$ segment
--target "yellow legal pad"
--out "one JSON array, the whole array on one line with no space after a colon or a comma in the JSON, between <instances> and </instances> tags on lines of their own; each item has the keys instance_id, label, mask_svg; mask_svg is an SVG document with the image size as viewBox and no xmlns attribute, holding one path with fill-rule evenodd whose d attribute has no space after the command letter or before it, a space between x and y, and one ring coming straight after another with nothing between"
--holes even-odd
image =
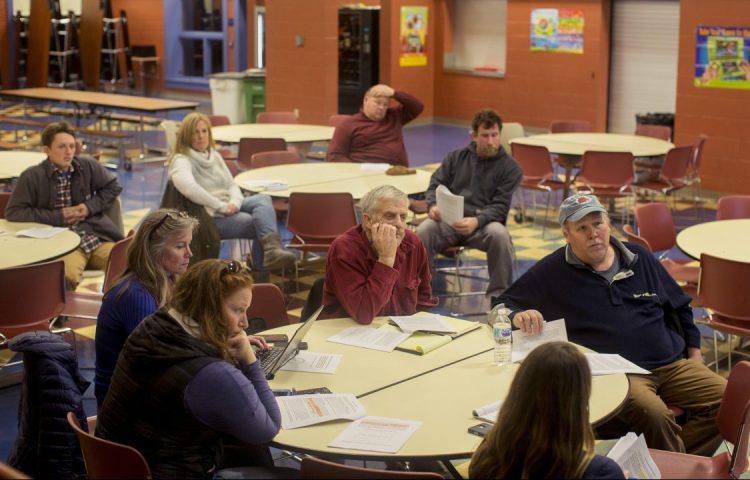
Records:
<instances>
[{"instance_id":1,"label":"yellow legal pad","mask_svg":"<svg viewBox=\"0 0 750 480\"><path fill-rule=\"evenodd\" d=\"M481 327L482 323L469 321L442 316L441 318L451 325L456 331L453 333L443 333L443 334L423 332L415 332L395 348L399 350L419 355L423 355L449 343L453 339L472 331ZM396 326L388 324L379 328L390 329L394 331L402 331Z\"/></svg>"}]
</instances>

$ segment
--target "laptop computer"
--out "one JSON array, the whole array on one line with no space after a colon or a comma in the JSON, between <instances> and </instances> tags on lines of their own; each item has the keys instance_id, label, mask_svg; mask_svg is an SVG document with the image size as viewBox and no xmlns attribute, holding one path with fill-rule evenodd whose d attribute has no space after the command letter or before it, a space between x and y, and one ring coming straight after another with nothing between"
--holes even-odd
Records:
<instances>
[{"instance_id":1,"label":"laptop computer","mask_svg":"<svg viewBox=\"0 0 750 480\"><path fill-rule=\"evenodd\" d=\"M257 357L261 363L261 367L267 379L269 380L273 379L277 371L290 360L296 356L299 351L300 344L307 333L312 327L317 318L324 308L321 306L298 328L290 340L286 343L282 345L276 345L268 350L257 352Z\"/></svg>"}]
</instances>

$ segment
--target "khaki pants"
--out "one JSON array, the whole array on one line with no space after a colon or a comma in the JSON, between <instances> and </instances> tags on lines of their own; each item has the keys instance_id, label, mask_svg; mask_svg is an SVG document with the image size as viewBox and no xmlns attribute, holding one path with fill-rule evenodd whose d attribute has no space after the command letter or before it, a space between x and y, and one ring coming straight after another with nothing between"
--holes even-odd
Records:
<instances>
[{"instance_id":1,"label":"khaki pants","mask_svg":"<svg viewBox=\"0 0 750 480\"><path fill-rule=\"evenodd\" d=\"M651 375L628 375L630 383L630 391L619 417L624 421L637 433L643 433L647 444L651 448L708 456L712 456L722 440L716 425L716 417L726 384L726 380L695 360L679 360L668 365L653 369ZM688 422L682 427L677 424L673 415L666 405L677 406L685 410L688 416Z\"/></svg>"},{"instance_id":2,"label":"khaki pants","mask_svg":"<svg viewBox=\"0 0 750 480\"><path fill-rule=\"evenodd\" d=\"M80 247L62 258L65 265L65 275L66 289L70 291L75 290L81 279L84 269L106 270L107 265L111 251L115 242L102 242L97 249L90 253L85 253Z\"/></svg>"}]
</instances>

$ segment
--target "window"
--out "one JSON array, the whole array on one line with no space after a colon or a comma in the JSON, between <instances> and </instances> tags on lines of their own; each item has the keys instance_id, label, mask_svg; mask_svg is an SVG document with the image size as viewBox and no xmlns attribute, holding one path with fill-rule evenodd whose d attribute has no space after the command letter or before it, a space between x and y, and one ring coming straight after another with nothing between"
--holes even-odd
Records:
<instances>
[{"instance_id":1,"label":"window","mask_svg":"<svg viewBox=\"0 0 750 480\"><path fill-rule=\"evenodd\" d=\"M444 69L488 75L504 74L506 59L506 42L507 0L448 0L448 17L446 26L452 34L448 37L444 58Z\"/></svg>"},{"instance_id":2,"label":"window","mask_svg":"<svg viewBox=\"0 0 750 480\"><path fill-rule=\"evenodd\" d=\"M260 69L265 68L265 7L256 7L255 12L255 63L254 67Z\"/></svg>"}]
</instances>

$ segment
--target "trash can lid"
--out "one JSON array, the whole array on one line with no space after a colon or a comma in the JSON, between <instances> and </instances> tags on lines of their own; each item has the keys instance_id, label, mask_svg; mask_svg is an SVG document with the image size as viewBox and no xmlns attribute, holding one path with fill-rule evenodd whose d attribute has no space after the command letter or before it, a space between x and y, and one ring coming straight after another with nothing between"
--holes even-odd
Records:
<instances>
[{"instance_id":1,"label":"trash can lid","mask_svg":"<svg viewBox=\"0 0 750 480\"><path fill-rule=\"evenodd\" d=\"M215 73L210 75L210 78L217 79L235 79L240 80L244 78L245 76L244 72L224 72L220 73Z\"/></svg>"}]
</instances>

